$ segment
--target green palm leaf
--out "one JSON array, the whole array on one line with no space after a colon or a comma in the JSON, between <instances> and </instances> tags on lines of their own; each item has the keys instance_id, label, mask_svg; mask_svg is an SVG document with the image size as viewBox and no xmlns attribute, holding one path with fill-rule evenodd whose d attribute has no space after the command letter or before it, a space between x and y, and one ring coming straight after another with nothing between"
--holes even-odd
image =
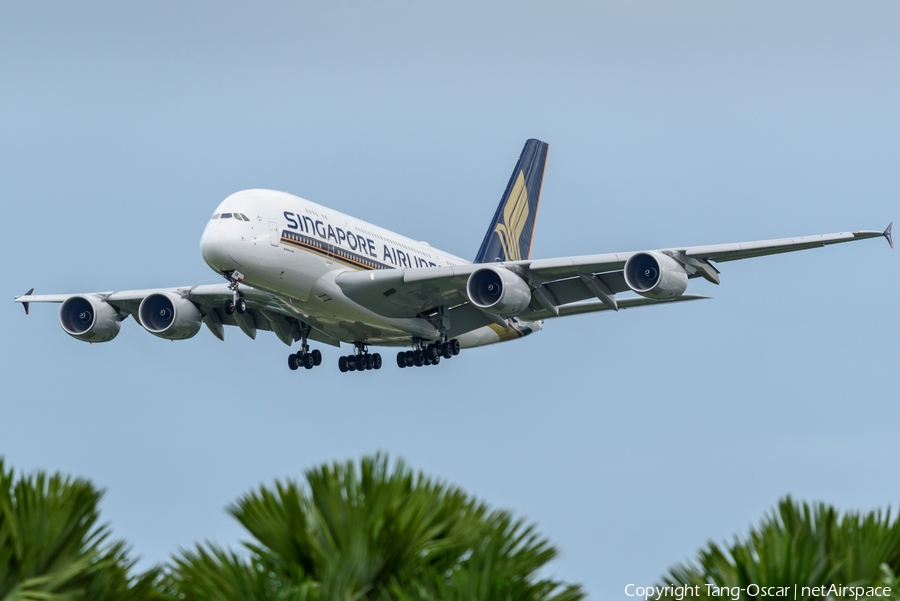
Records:
<instances>
[{"instance_id":1,"label":"green palm leaf","mask_svg":"<svg viewBox=\"0 0 900 601\"><path fill-rule=\"evenodd\" d=\"M357 600L418 599L549 599L568 601L584 598L580 589L538 577L538 573L557 553L532 527L504 512L494 511L457 489L414 472L401 460L391 466L386 456L378 455L361 461L329 464L307 471L305 485L294 481L278 482L273 489L264 487L239 499L229 510L255 539L245 544L247 559L208 545L176 557L170 580L170 592L186 599L285 599L289 598Z\"/></svg>"},{"instance_id":2,"label":"green palm leaf","mask_svg":"<svg viewBox=\"0 0 900 601\"><path fill-rule=\"evenodd\" d=\"M129 575L133 566L122 543L109 543L109 527L99 524L98 503L103 494L86 481L41 473L16 479L0 458L0 601L104 601L108 599L120 601L155 598L157 571L152 571L136 579Z\"/></svg>"},{"instance_id":3,"label":"green palm leaf","mask_svg":"<svg viewBox=\"0 0 900 601\"><path fill-rule=\"evenodd\" d=\"M900 565L900 521L891 521L890 513L873 512L863 515L851 511L841 515L832 507L822 504L814 505L794 503L789 496L743 539L737 537L732 544L720 546L712 542L699 552L696 562L676 565L663 580L663 585L700 585L700 599L722 599L705 585L744 588L751 584L767 587L797 587L799 599L810 599L809 594L803 595L803 588L834 584L850 586L872 586L891 578Z\"/></svg>"}]
</instances>

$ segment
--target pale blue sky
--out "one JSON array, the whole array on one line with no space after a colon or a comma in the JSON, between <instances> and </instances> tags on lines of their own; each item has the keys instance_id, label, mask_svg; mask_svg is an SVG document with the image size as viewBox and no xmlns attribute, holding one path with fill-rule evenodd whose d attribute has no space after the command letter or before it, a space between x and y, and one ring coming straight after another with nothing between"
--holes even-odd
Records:
<instances>
[{"instance_id":1,"label":"pale blue sky","mask_svg":"<svg viewBox=\"0 0 900 601\"><path fill-rule=\"evenodd\" d=\"M525 138L538 137L551 145L532 256L544 257L880 228L900 216L900 3L796 2L421 2L389 0L330 3L0 2L0 238L5 261L0 452L15 468L59 470L88 477L108 490L103 514L149 565L201 539L234 545L243 533L222 509L251 488L320 463L383 450L536 522L563 554L550 570L563 579L583 583L593 598L622 598L626 583L650 584L705 543L744 530L785 494L854 509L896 506L900 488L888 468L900 453L897 400L899 256L880 240L722 265L722 286L693 280L688 292L714 295L713 301L562 319L524 341L469 351L437 368L340 374L336 349L324 349L326 367L300 374L286 370L287 347L268 334L253 342L234 329L223 344L206 331L178 344L154 338L129 319L114 343L89 346L62 333L55 306L37 306L27 320L10 298L34 286L42 294L218 282L199 256L198 237L217 203L234 191L253 186L286 190L468 257L474 256Z\"/></svg>"}]
</instances>

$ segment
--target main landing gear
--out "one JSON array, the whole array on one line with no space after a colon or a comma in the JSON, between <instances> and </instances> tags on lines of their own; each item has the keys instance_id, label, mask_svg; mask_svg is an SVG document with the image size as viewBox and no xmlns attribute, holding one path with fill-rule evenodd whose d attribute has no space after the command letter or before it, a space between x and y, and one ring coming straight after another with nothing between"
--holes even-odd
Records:
<instances>
[{"instance_id":1,"label":"main landing gear","mask_svg":"<svg viewBox=\"0 0 900 601\"><path fill-rule=\"evenodd\" d=\"M296 370L302 367L308 370L322 363L322 353L317 349L310 351L308 343L308 337L311 327L306 324L301 324L301 349L295 354L288 355L288 365L291 370Z\"/></svg>"},{"instance_id":2,"label":"main landing gear","mask_svg":"<svg viewBox=\"0 0 900 601\"><path fill-rule=\"evenodd\" d=\"M416 341L416 350L402 351L398 352L397 357L397 363L398 367L402 368L415 366L418 367L426 365L436 365L440 363L441 358L449 359L453 356L458 355L460 351L460 345L457 339L452 339L442 343L430 343L425 345L420 341Z\"/></svg>"},{"instance_id":3,"label":"main landing gear","mask_svg":"<svg viewBox=\"0 0 900 601\"><path fill-rule=\"evenodd\" d=\"M338 361L338 365L341 372L376 370L381 369L383 363L381 355L378 353L370 354L367 349L366 345L362 343L356 343L356 354L340 357Z\"/></svg>"},{"instance_id":4,"label":"main landing gear","mask_svg":"<svg viewBox=\"0 0 900 601\"><path fill-rule=\"evenodd\" d=\"M291 370L296 370L302 367L306 369L310 369L321 364L322 362L322 353L317 349L310 351L301 351L295 354L288 355L288 365Z\"/></svg>"}]
</instances>

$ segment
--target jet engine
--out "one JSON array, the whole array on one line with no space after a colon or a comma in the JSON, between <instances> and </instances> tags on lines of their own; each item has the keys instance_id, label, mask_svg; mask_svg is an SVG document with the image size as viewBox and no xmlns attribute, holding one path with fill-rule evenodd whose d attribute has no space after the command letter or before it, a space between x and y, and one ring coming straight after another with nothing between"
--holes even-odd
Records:
<instances>
[{"instance_id":1,"label":"jet engine","mask_svg":"<svg viewBox=\"0 0 900 601\"><path fill-rule=\"evenodd\" d=\"M500 315L512 315L522 312L528 307L531 300L531 289L525 281L513 272L501 267L486 267L473 272L468 278L466 292L469 299L475 306L485 311Z\"/></svg>"},{"instance_id":2,"label":"jet engine","mask_svg":"<svg viewBox=\"0 0 900 601\"><path fill-rule=\"evenodd\" d=\"M641 252L633 255L627 260L624 269L624 276L627 284L633 291L642 296L654 299L672 299L680 296L685 292L688 282L688 276L682 266L669 256L656 252Z\"/></svg>"},{"instance_id":3,"label":"jet engine","mask_svg":"<svg viewBox=\"0 0 900 601\"><path fill-rule=\"evenodd\" d=\"M159 337L173 340L190 338L197 334L201 326L201 316L197 307L190 301L178 295L169 293L154 293L144 298L139 307L138 313L140 322L147 331Z\"/></svg>"},{"instance_id":4,"label":"jet engine","mask_svg":"<svg viewBox=\"0 0 900 601\"><path fill-rule=\"evenodd\" d=\"M84 296L72 296L63 302L59 314L59 321L62 328L69 335L79 340L90 342L104 342L113 340L119 333L121 325L121 318L116 309L97 296L91 295Z\"/></svg>"}]
</instances>

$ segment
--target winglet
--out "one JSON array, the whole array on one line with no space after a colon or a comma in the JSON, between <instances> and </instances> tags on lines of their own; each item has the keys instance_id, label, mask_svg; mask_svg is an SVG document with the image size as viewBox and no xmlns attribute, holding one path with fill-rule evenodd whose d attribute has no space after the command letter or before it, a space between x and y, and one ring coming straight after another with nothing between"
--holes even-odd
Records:
<instances>
[{"instance_id":1,"label":"winglet","mask_svg":"<svg viewBox=\"0 0 900 601\"><path fill-rule=\"evenodd\" d=\"M884 237L886 238L889 243L891 248L892 248L893 250L894 246L892 238L892 229L893 223L892 221L883 233Z\"/></svg>"},{"instance_id":2,"label":"winglet","mask_svg":"<svg viewBox=\"0 0 900 601\"><path fill-rule=\"evenodd\" d=\"M30 303L28 302L23 302L22 304L24 308L26 315L30 314L29 313ZM24 296L31 296L34 291L34 287L27 292Z\"/></svg>"}]
</instances>

